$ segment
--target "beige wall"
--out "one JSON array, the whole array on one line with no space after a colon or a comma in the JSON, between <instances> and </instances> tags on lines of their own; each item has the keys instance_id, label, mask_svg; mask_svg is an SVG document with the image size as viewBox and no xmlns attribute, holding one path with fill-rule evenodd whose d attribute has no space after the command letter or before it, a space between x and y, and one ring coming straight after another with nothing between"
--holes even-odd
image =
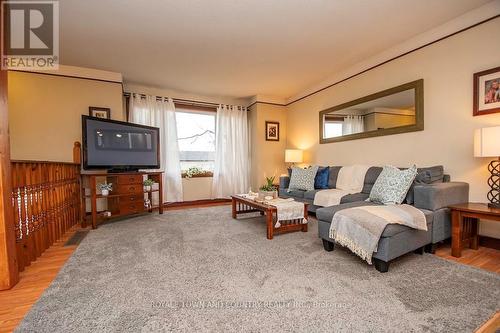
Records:
<instances>
[{"instance_id":1,"label":"beige wall","mask_svg":"<svg viewBox=\"0 0 500 333\"><path fill-rule=\"evenodd\" d=\"M190 178L192 179L183 178L182 182L183 190L183 201L192 201L210 199L211 195L212 182L213 178L211 177L198 177L196 178Z\"/></svg>"},{"instance_id":2,"label":"beige wall","mask_svg":"<svg viewBox=\"0 0 500 333\"><path fill-rule=\"evenodd\" d=\"M270 177L275 175L276 179L275 183L278 183L280 174L285 173L286 169L284 159L284 152L286 147L287 129L287 116L285 107L261 103L257 103L252 106L249 116L251 139L251 186L253 191L256 191L259 187L265 183L265 177ZM280 141L265 141L265 121L276 121L280 123Z\"/></svg>"},{"instance_id":3,"label":"beige wall","mask_svg":"<svg viewBox=\"0 0 500 333\"><path fill-rule=\"evenodd\" d=\"M369 131L376 130L380 128L390 128L403 126L408 125L412 125L416 123L416 120L414 116L406 116L394 114L373 113L364 117L364 130Z\"/></svg>"},{"instance_id":4,"label":"beige wall","mask_svg":"<svg viewBox=\"0 0 500 333\"><path fill-rule=\"evenodd\" d=\"M453 180L470 182L471 187L470 194L471 200L485 202L488 189L486 182L488 175L487 166L489 159L473 158L473 129L500 124L500 114L487 115L476 117L472 117L472 79L473 73L500 65L500 43L496 42L500 28L500 19L497 19L484 24L417 51L288 106L287 131L288 145L307 150L306 157L309 163L315 163L323 165L344 165L358 163L377 165L391 164L399 166L408 166L413 163L422 166L443 164ZM424 79L425 131L329 144L318 144L318 111L382 90L422 78ZM482 223L480 233L500 238L500 224Z\"/></svg>"},{"instance_id":5,"label":"beige wall","mask_svg":"<svg viewBox=\"0 0 500 333\"><path fill-rule=\"evenodd\" d=\"M118 120L124 120L122 93L122 87L120 83L111 83L92 80L21 72L9 72L8 100L9 104L11 151L12 159L62 161L71 162L73 145L75 141L81 141L81 114L88 114L88 106L107 107L111 108L111 118Z\"/></svg>"}]
</instances>

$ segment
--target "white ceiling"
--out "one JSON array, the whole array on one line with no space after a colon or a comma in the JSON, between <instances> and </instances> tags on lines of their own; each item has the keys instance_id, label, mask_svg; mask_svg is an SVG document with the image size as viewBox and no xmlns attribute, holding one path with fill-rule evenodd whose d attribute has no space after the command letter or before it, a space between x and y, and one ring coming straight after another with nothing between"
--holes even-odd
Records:
<instances>
[{"instance_id":1,"label":"white ceiling","mask_svg":"<svg viewBox=\"0 0 500 333\"><path fill-rule=\"evenodd\" d=\"M61 64L87 67L123 73L126 82L171 89L203 95L216 95L240 98L260 94L287 98L335 73L421 33L431 29L484 4L490 0L216 0L84 0L60 0L60 41Z\"/></svg>"}]
</instances>

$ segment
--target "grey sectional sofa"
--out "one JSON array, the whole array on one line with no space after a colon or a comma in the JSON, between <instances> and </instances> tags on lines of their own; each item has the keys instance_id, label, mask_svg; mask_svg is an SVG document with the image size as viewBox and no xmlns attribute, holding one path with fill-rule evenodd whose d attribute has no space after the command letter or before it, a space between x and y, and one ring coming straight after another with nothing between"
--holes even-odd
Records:
<instances>
[{"instance_id":1,"label":"grey sectional sofa","mask_svg":"<svg viewBox=\"0 0 500 333\"><path fill-rule=\"evenodd\" d=\"M373 255L373 262L377 270L381 272L388 271L390 261L409 252L416 251L423 254L424 247L429 252L433 252L437 243L451 237L451 219L449 210L447 206L468 201L469 185L463 182L450 182L450 176L444 175L442 165L428 168L419 168L416 180L407 195L405 202L414 206L422 211L427 219L428 231L422 231L399 225L388 225L384 231L379 242L377 251ZM328 207L318 207L313 204L314 196L319 190L307 191L288 191L289 177L285 176L280 177L280 187L279 192L280 196L285 198L292 197L297 200L309 203L309 211L316 214L318 221L318 231L325 250L331 252L334 248L334 241L329 238L329 228L334 215L337 211L348 208L378 204L366 201L375 181L382 171L382 167L371 167L366 174L362 192L349 195L343 197L339 205ZM328 188L335 188L340 166L330 167Z\"/></svg>"}]
</instances>

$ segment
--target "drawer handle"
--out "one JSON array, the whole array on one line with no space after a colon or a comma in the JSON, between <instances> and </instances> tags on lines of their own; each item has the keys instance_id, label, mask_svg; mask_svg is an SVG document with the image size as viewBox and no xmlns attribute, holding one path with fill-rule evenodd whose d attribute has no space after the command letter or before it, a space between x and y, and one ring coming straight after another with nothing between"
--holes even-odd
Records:
<instances>
[{"instance_id":1,"label":"drawer handle","mask_svg":"<svg viewBox=\"0 0 500 333\"><path fill-rule=\"evenodd\" d=\"M129 190L131 191L135 190L135 187L130 187Z\"/></svg>"},{"instance_id":2,"label":"drawer handle","mask_svg":"<svg viewBox=\"0 0 500 333\"><path fill-rule=\"evenodd\" d=\"M129 180L130 181L134 181L134 177L130 177Z\"/></svg>"},{"instance_id":3,"label":"drawer handle","mask_svg":"<svg viewBox=\"0 0 500 333\"><path fill-rule=\"evenodd\" d=\"M130 201L135 201L135 197L130 197Z\"/></svg>"}]
</instances>

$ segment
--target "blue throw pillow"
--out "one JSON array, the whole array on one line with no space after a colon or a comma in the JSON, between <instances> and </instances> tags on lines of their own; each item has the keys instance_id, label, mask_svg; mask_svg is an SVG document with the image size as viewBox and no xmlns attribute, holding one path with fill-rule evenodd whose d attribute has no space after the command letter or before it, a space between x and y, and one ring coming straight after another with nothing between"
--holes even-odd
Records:
<instances>
[{"instance_id":1,"label":"blue throw pillow","mask_svg":"<svg viewBox=\"0 0 500 333\"><path fill-rule=\"evenodd\" d=\"M315 189L328 189L329 175L329 167L319 167L315 177L315 181L314 185Z\"/></svg>"}]
</instances>

